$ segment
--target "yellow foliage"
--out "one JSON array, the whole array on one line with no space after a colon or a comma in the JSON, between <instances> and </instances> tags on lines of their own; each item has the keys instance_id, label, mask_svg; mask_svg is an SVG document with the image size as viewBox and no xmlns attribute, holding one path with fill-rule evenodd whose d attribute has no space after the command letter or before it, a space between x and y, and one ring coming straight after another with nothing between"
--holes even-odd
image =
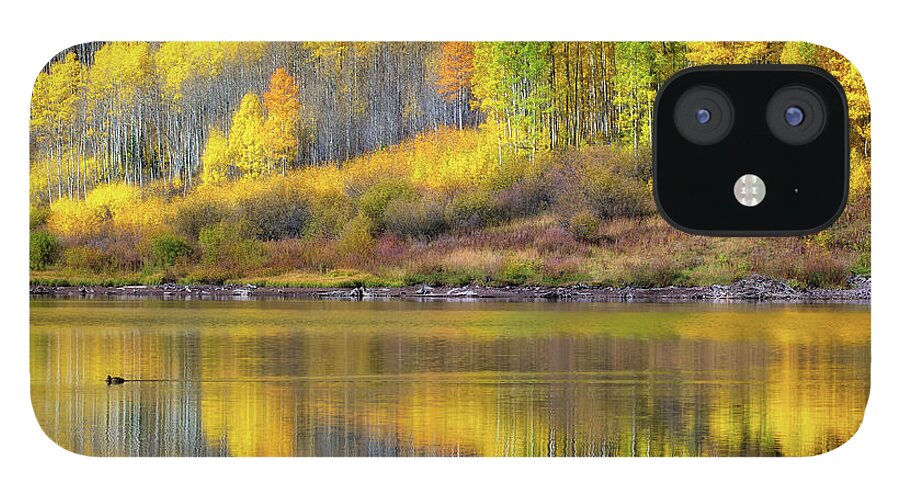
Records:
<instances>
[{"instance_id":1,"label":"yellow foliage","mask_svg":"<svg viewBox=\"0 0 900 499\"><path fill-rule=\"evenodd\" d=\"M219 200L233 203L282 186L292 192L312 200L333 196L342 196L346 193L361 194L376 184L391 180L408 182L416 188L437 191L477 187L499 187L536 171L539 167L529 162L512 163L500 168L495 152L496 145L491 138L478 131L443 128L435 132L354 159L340 166L328 165L303 168L290 173L284 177L262 177L264 165L257 160L254 171L238 165L242 172L247 171L240 180L223 183L224 171L208 169L209 165L223 165L221 151L227 142L217 131L211 133L203 158L204 182L191 196L214 191ZM256 106L251 102L245 105L250 109L240 117L236 115L236 124L232 128L232 136L227 141L229 150L240 157L245 149L234 143L235 137L254 137L253 132L242 126L248 121L251 127L259 124L258 115L251 111ZM250 139L244 145L256 146ZM253 157L245 159L253 164Z\"/></svg>"},{"instance_id":2,"label":"yellow foliage","mask_svg":"<svg viewBox=\"0 0 900 499\"><path fill-rule=\"evenodd\" d=\"M75 200L64 198L55 201L51 204L48 226L52 231L64 236L80 236L84 237L98 235L109 224L117 230L138 232L148 234L159 230L168 216L168 209L161 198L143 195L137 187L119 183L100 186L91 191L84 200Z\"/></svg>"},{"instance_id":3,"label":"yellow foliage","mask_svg":"<svg viewBox=\"0 0 900 499\"><path fill-rule=\"evenodd\" d=\"M219 77L227 64L240 63L247 66L259 60L264 54L266 43L214 42L165 42L153 55L156 73L160 76L163 90L166 96L177 102L183 98L184 84L193 80Z\"/></svg>"},{"instance_id":4,"label":"yellow foliage","mask_svg":"<svg viewBox=\"0 0 900 499\"><path fill-rule=\"evenodd\" d=\"M419 188L441 190L468 187L485 187L497 182L505 172L500 168L496 152L496 142L486 134L478 131L442 128L434 132L423 134L412 140L352 160L344 164L342 169L348 189L354 193L359 193L378 183L388 180L407 180ZM504 169L510 169L512 165L504 165Z\"/></svg>"},{"instance_id":5,"label":"yellow foliage","mask_svg":"<svg viewBox=\"0 0 900 499\"><path fill-rule=\"evenodd\" d=\"M816 246L820 248L825 249L829 248L835 242L835 238L834 234L830 231L826 229L819 232L808 237L806 242L808 247L811 246Z\"/></svg>"},{"instance_id":6,"label":"yellow foliage","mask_svg":"<svg viewBox=\"0 0 900 499\"><path fill-rule=\"evenodd\" d=\"M267 149L271 158L280 162L283 168L296 157L298 148L297 134L300 118L299 88L293 77L286 72L284 68L279 68L271 75L269 90L264 93L263 97L267 115L265 126L265 134Z\"/></svg>"},{"instance_id":7,"label":"yellow foliage","mask_svg":"<svg viewBox=\"0 0 900 499\"><path fill-rule=\"evenodd\" d=\"M63 60L52 64L48 73L41 72L36 80L32 95L31 108L31 127L36 131L43 131L48 132L54 127L73 124L76 114L78 101L81 95L86 71L84 67L76 58L74 53L69 52Z\"/></svg>"},{"instance_id":8,"label":"yellow foliage","mask_svg":"<svg viewBox=\"0 0 900 499\"><path fill-rule=\"evenodd\" d=\"M221 43L175 42L167 42L162 44L154 56L156 72L161 78L164 92L176 102L181 99L183 84L191 78L209 78L218 76L222 68L225 54Z\"/></svg>"},{"instance_id":9,"label":"yellow foliage","mask_svg":"<svg viewBox=\"0 0 900 499\"><path fill-rule=\"evenodd\" d=\"M226 60L231 63L239 63L247 70L266 56L269 42L223 42L222 45Z\"/></svg>"},{"instance_id":10,"label":"yellow foliage","mask_svg":"<svg viewBox=\"0 0 900 499\"><path fill-rule=\"evenodd\" d=\"M262 178L256 179L244 177L229 184L228 188L219 193L219 197L233 204L238 204L243 200L257 197L261 194L272 190L283 181L281 178L275 177Z\"/></svg>"},{"instance_id":11,"label":"yellow foliage","mask_svg":"<svg viewBox=\"0 0 900 499\"><path fill-rule=\"evenodd\" d=\"M862 149L864 153L868 155L868 146L871 139L871 128L869 99L862 76L854 65L839 53L824 47L819 47L818 56L821 67L834 75L844 89L848 105L848 113L851 129L851 147L858 149Z\"/></svg>"},{"instance_id":12,"label":"yellow foliage","mask_svg":"<svg viewBox=\"0 0 900 499\"><path fill-rule=\"evenodd\" d=\"M715 64L736 64L773 63L779 61L783 44L775 42L689 42L687 44L689 51L686 55L688 61L696 65Z\"/></svg>"},{"instance_id":13,"label":"yellow foliage","mask_svg":"<svg viewBox=\"0 0 900 499\"><path fill-rule=\"evenodd\" d=\"M376 184L384 181L408 178L410 167L407 154L412 142L405 142L395 146L391 146L379 151L356 158L344 164L342 168L348 190L355 194L359 194Z\"/></svg>"},{"instance_id":14,"label":"yellow foliage","mask_svg":"<svg viewBox=\"0 0 900 499\"><path fill-rule=\"evenodd\" d=\"M98 161L94 158L75 154L68 148L64 148L58 157L40 157L33 161L30 167L30 193L36 202L42 195L47 194L48 188L52 189L54 199L57 195L57 188L56 181L58 177L57 168L64 174L75 174L87 177L95 177L98 172ZM67 188L63 187L63 196L67 196ZM50 182L51 177L54 182Z\"/></svg>"},{"instance_id":15,"label":"yellow foliage","mask_svg":"<svg viewBox=\"0 0 900 499\"><path fill-rule=\"evenodd\" d=\"M120 232L129 232L146 236L157 234L164 230L165 223L173 213L171 207L164 199L154 196L141 196L134 201L131 208L115 214L113 218L113 227Z\"/></svg>"},{"instance_id":16,"label":"yellow foliage","mask_svg":"<svg viewBox=\"0 0 900 499\"><path fill-rule=\"evenodd\" d=\"M265 161L264 118L263 109L258 97L252 93L247 93L243 98L239 108L234 115L228 141L229 145L229 153L232 161L244 177L251 178L257 178L265 172Z\"/></svg>"},{"instance_id":17,"label":"yellow foliage","mask_svg":"<svg viewBox=\"0 0 900 499\"><path fill-rule=\"evenodd\" d=\"M321 66L324 73L330 76L336 76L341 70L341 68L350 53L354 53L358 59L362 60L367 58L371 53L374 47L374 43L370 42L304 42L303 47L311 52L312 56L316 58Z\"/></svg>"},{"instance_id":18,"label":"yellow foliage","mask_svg":"<svg viewBox=\"0 0 900 499\"><path fill-rule=\"evenodd\" d=\"M229 161L228 143L223 133L216 129L212 129L210 133L205 150L201 158L202 169L201 178L204 184L217 184L226 180Z\"/></svg>"},{"instance_id":19,"label":"yellow foliage","mask_svg":"<svg viewBox=\"0 0 900 499\"><path fill-rule=\"evenodd\" d=\"M114 42L105 45L94 54L94 62L90 68L87 81L89 97L89 103L93 105L103 102L113 102L119 105L125 105L133 102L138 93L146 89L152 82L151 74L152 62L149 43L143 42Z\"/></svg>"},{"instance_id":20,"label":"yellow foliage","mask_svg":"<svg viewBox=\"0 0 900 499\"><path fill-rule=\"evenodd\" d=\"M371 255L375 247L375 240L372 234L373 230L373 223L367 216L360 214L350 221L344 228L338 240L337 245L338 251L345 257L357 258L362 261L367 260Z\"/></svg>"},{"instance_id":21,"label":"yellow foliage","mask_svg":"<svg viewBox=\"0 0 900 499\"><path fill-rule=\"evenodd\" d=\"M305 168L296 172L289 177L288 180L295 183L298 187L316 197L343 194L345 185L344 172L334 165L325 165L327 166Z\"/></svg>"},{"instance_id":22,"label":"yellow foliage","mask_svg":"<svg viewBox=\"0 0 900 499\"><path fill-rule=\"evenodd\" d=\"M178 191L182 191L184 187L184 182L182 176L175 176L170 180L169 184L173 190Z\"/></svg>"},{"instance_id":23,"label":"yellow foliage","mask_svg":"<svg viewBox=\"0 0 900 499\"><path fill-rule=\"evenodd\" d=\"M205 182L197 187L185 198L185 202L190 201L196 201L237 207L249 200L263 198L268 194L277 192L294 199L304 197L319 196L342 191L342 182L334 167L313 167L284 176L272 176L256 178L245 177L229 182L222 182L218 184Z\"/></svg>"},{"instance_id":24,"label":"yellow foliage","mask_svg":"<svg viewBox=\"0 0 900 499\"><path fill-rule=\"evenodd\" d=\"M34 202L41 194L46 193L49 185L48 172L44 164L32 164L29 173L29 191Z\"/></svg>"},{"instance_id":25,"label":"yellow foliage","mask_svg":"<svg viewBox=\"0 0 900 499\"><path fill-rule=\"evenodd\" d=\"M496 143L483 132L445 128L352 160L339 167L333 164L304 168L290 172L285 176L262 176L265 166L259 159L246 158L256 169L238 166L243 173L242 178L229 182L224 175L228 160L223 151L227 148L230 152L229 158L245 154L245 149L234 143L236 137L256 137L243 124L259 125L259 114L254 112L257 101L251 96L232 130L232 136L227 141L218 131L211 132L203 158L203 183L187 196L192 199L220 203L233 207L272 192L286 192L290 197L307 199L315 214L322 214L329 220L321 222L330 227L343 225L350 202L348 195L356 196L386 182L399 182L420 190L437 191L478 188L499 188L538 171L541 165L525 161L510 163L500 169L495 152ZM250 139L243 145L258 146Z\"/></svg>"},{"instance_id":26,"label":"yellow foliage","mask_svg":"<svg viewBox=\"0 0 900 499\"><path fill-rule=\"evenodd\" d=\"M32 91L31 104L31 111L30 126L33 133L39 133L49 127L50 123L52 123L50 107L49 91L50 83L50 73L40 72L37 77ZM51 70L56 66L54 65Z\"/></svg>"},{"instance_id":27,"label":"yellow foliage","mask_svg":"<svg viewBox=\"0 0 900 499\"><path fill-rule=\"evenodd\" d=\"M817 56L818 46L804 42L786 42L780 57L781 64L808 64L813 65L817 64L818 60Z\"/></svg>"},{"instance_id":28,"label":"yellow foliage","mask_svg":"<svg viewBox=\"0 0 900 499\"><path fill-rule=\"evenodd\" d=\"M469 130L464 131L460 130L442 129L434 133L423 135L416 139L408 156L411 166L411 179L418 185L437 190L455 188L487 186L495 182L501 172L495 148L495 142L483 134Z\"/></svg>"},{"instance_id":29,"label":"yellow foliage","mask_svg":"<svg viewBox=\"0 0 900 499\"><path fill-rule=\"evenodd\" d=\"M871 159L865 157L856 149L851 149L850 160L849 198L851 202L858 200L859 198L867 196L871 190Z\"/></svg>"}]
</instances>

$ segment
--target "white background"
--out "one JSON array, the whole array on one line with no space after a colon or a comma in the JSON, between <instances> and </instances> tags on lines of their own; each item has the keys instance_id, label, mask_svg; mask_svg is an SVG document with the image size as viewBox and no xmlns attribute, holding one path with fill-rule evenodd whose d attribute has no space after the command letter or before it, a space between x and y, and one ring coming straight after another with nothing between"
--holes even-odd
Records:
<instances>
[{"instance_id":1,"label":"white background","mask_svg":"<svg viewBox=\"0 0 900 499\"><path fill-rule=\"evenodd\" d=\"M1 308L4 327L0 331L0 488L6 489L5 497L179 497L188 495L254 497L281 495L308 497L380 496L403 497L619 496L712 497L897 497L898 433L898 306L900 278L897 259L898 171L898 106L896 13L863 1L811 2L732 0L705 2L618 0L612 5L560 1L508 2L445 0L434 2L326 2L221 1L205 7L188 1L49 2L15 0L3 6L2 35L0 195ZM30 90L37 73L51 56L70 45L91 40L449 40L453 39L636 40L801 40L836 48L858 66L868 86L873 112L873 241L874 281L871 394L862 428L847 444L825 455L811 458L653 459L139 459L87 458L63 451L43 435L34 418L29 400L27 261L28 121Z\"/></svg>"}]
</instances>

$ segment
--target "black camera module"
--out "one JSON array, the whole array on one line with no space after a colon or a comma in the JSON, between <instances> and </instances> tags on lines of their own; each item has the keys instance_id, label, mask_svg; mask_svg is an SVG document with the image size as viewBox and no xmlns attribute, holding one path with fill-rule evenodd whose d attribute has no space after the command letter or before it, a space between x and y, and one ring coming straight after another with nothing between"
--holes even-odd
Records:
<instances>
[{"instance_id":1,"label":"black camera module","mask_svg":"<svg viewBox=\"0 0 900 499\"><path fill-rule=\"evenodd\" d=\"M807 144L819 137L826 124L827 118L827 112L822 99L816 91L806 86L798 85L793 85L779 89L772 97L766 109L766 119L771 132L780 140L791 145L802 145Z\"/></svg>"},{"instance_id":2,"label":"black camera module","mask_svg":"<svg viewBox=\"0 0 900 499\"><path fill-rule=\"evenodd\" d=\"M734 115L733 108L729 99L721 90L711 86L699 86L684 93L679 99L675 106L674 117L675 126L685 139L697 145L711 145L719 142L729 134L733 123Z\"/></svg>"},{"instance_id":3,"label":"black camera module","mask_svg":"<svg viewBox=\"0 0 900 499\"><path fill-rule=\"evenodd\" d=\"M653 189L659 212L672 226L690 233L719 236L777 236L810 234L828 227L843 211L847 199L849 175L849 125L846 98L840 85L830 74L816 67L799 65L722 65L689 68L671 77L658 92L653 119Z\"/></svg>"}]
</instances>

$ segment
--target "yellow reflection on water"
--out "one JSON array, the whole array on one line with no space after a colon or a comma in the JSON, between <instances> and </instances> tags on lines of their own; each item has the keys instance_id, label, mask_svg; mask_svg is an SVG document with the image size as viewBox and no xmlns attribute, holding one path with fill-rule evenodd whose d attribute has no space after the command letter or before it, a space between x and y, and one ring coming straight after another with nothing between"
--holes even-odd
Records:
<instances>
[{"instance_id":1,"label":"yellow reflection on water","mask_svg":"<svg viewBox=\"0 0 900 499\"><path fill-rule=\"evenodd\" d=\"M849 439L861 422L869 388L869 307L864 305L546 304L516 303L95 301L37 300L32 302L31 359L32 395L36 416L47 434L63 447L88 455L221 455L244 456L335 455L568 455L572 456L741 455L810 455L828 451ZM102 382L108 373L139 381L108 387Z\"/></svg>"}]
</instances>

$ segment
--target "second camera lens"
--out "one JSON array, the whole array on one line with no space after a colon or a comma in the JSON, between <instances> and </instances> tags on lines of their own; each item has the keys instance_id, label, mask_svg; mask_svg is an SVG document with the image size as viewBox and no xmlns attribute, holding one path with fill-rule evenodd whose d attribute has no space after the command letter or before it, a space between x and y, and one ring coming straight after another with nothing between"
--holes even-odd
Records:
<instances>
[{"instance_id":1,"label":"second camera lens","mask_svg":"<svg viewBox=\"0 0 900 499\"><path fill-rule=\"evenodd\" d=\"M787 144L797 146L808 144L815 140L825 128L827 117L826 106L816 90L804 85L792 85L783 87L774 93L767 106L766 113L766 119L769 129L776 138Z\"/></svg>"},{"instance_id":2,"label":"second camera lens","mask_svg":"<svg viewBox=\"0 0 900 499\"><path fill-rule=\"evenodd\" d=\"M791 106L786 109L785 114L785 120L787 124L794 127L798 126L803 123L804 117L804 113L802 109L796 106Z\"/></svg>"}]
</instances>

